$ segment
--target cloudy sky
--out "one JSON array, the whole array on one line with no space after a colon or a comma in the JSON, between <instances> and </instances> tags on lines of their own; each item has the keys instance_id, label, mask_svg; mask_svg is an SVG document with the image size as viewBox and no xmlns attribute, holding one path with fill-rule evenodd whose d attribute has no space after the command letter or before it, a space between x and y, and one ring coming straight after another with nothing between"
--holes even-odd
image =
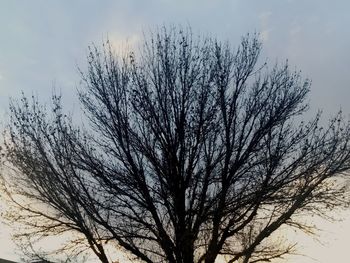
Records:
<instances>
[{"instance_id":1,"label":"cloudy sky","mask_svg":"<svg viewBox=\"0 0 350 263\"><path fill-rule=\"evenodd\" d=\"M327 118L341 108L347 116L350 112L350 87L350 17L349 13L350 5L349 1L302 0L176 0L38 0L0 0L0 123L6 114L9 96L19 97L21 92L38 94L42 100L48 100L53 88L61 90L70 107L78 107L74 93L79 81L78 66L84 69L87 47L93 42L99 44L108 37L118 49L126 43L137 44L142 38L142 33L158 26L173 24L190 25L194 32L214 36L223 40L229 40L233 45L238 44L241 36L249 32L259 32L264 45L262 60L266 60L271 64L288 60L292 67L302 71L304 76L312 79L313 83L310 99L312 110L323 108ZM299 241L304 247L302 253L309 254L311 258L304 258L300 261L305 263L318 262L324 263L334 261L341 263L349 262L345 242L350 243L350 219L334 225L324 224L325 232L320 236L324 245L308 245L313 239ZM7 229L3 226L0 230L0 257L15 258L8 240ZM349 213L343 213L345 219Z\"/></svg>"}]
</instances>

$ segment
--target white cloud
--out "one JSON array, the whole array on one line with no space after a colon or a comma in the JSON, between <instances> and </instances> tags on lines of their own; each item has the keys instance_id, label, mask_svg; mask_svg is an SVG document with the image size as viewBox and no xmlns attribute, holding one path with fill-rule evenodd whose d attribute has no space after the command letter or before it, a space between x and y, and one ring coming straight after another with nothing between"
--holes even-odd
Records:
<instances>
[{"instance_id":1,"label":"white cloud","mask_svg":"<svg viewBox=\"0 0 350 263\"><path fill-rule=\"evenodd\" d=\"M265 29L267 30L262 30L260 34L260 40L263 42L267 42L269 38L269 34L271 30L269 29Z\"/></svg>"},{"instance_id":2,"label":"white cloud","mask_svg":"<svg viewBox=\"0 0 350 263\"><path fill-rule=\"evenodd\" d=\"M134 35L123 37L125 36L109 35L108 38L110 43L113 49L119 54L125 54L125 52L127 52L131 50L135 50L141 39L141 37L137 34L132 34Z\"/></svg>"},{"instance_id":3,"label":"white cloud","mask_svg":"<svg viewBox=\"0 0 350 263\"><path fill-rule=\"evenodd\" d=\"M271 18L272 13L271 11L268 11L260 13L259 18L262 26L265 27L267 26L270 16Z\"/></svg>"},{"instance_id":4,"label":"white cloud","mask_svg":"<svg viewBox=\"0 0 350 263\"><path fill-rule=\"evenodd\" d=\"M266 42L268 41L271 30L272 30L270 26L269 28L269 21L272 14L272 12L270 11L265 11L267 12L263 12L257 17L259 17L261 30L260 39L262 42Z\"/></svg>"}]
</instances>

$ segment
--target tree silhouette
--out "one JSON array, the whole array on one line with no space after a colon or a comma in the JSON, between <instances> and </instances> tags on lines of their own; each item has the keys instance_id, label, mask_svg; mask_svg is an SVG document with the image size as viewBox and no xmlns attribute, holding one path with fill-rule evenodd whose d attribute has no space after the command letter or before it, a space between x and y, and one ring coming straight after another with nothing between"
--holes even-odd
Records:
<instances>
[{"instance_id":1,"label":"tree silhouette","mask_svg":"<svg viewBox=\"0 0 350 263\"><path fill-rule=\"evenodd\" d=\"M27 239L38 238L68 232L76 233L77 239L68 245L70 249L86 243L102 262L111 262L104 246L110 246L129 254L141 262L191 263L196 262L214 263L218 256L225 256L227 262L248 262L269 261L292 251L294 245L276 246L272 234L285 225L308 231L310 227L299 220L305 214L321 214L346 204L346 188L335 179L348 173L350 163L349 124L343 121L341 112L323 128L319 125L320 113L310 121L302 121L301 115L308 110L307 98L311 81L302 79L299 72L292 72L287 64L270 69L265 65L257 66L261 45L256 35L244 37L236 50L214 39L195 37L188 31L179 29L162 29L146 40L137 56L132 52L121 58L115 55L108 43L101 49L91 48L88 57L88 69L83 72L79 98L89 122L83 128L73 124L72 118L63 114L60 96L53 96L51 113L34 98L30 100L24 96L10 105L11 119L5 134L4 163L15 171L5 177L4 185L10 197L22 211L11 215L11 220L25 223L31 231L22 233Z\"/></svg>"}]
</instances>

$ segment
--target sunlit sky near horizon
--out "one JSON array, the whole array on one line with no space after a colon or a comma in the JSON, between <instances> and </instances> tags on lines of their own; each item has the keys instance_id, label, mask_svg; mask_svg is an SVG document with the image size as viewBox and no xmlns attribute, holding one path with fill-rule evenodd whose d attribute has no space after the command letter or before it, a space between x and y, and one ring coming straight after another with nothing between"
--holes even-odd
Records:
<instances>
[{"instance_id":1,"label":"sunlit sky near horizon","mask_svg":"<svg viewBox=\"0 0 350 263\"><path fill-rule=\"evenodd\" d=\"M22 90L27 94L37 94L41 100L48 101L54 87L62 92L69 111L79 107L75 95L76 88L79 84L78 67L84 68L87 48L91 43L99 44L108 37L118 50L127 42L133 45L142 40L143 33L162 25L190 25L194 33L214 36L220 39L230 41L234 46L239 44L241 36L247 33L259 32L263 43L262 60L266 60L271 65L288 59L291 67L302 71L303 76L312 79L312 90L310 95L311 111L322 108L326 119L335 113L341 108L347 117L350 112L350 51L350 1L306 0L302 1L290 0L151 0L102 0L0 0L0 124L5 119L9 97L19 97ZM309 256L294 258L284 262L307 263L326 263L330 262L345 263L349 262L346 244L350 244L350 210L339 215L346 220L342 222L329 223L321 222L319 227L326 230L319 235L322 245L309 238L300 238L301 253ZM0 258L19 259L13 252L14 248L9 239L11 231L0 224Z\"/></svg>"}]
</instances>

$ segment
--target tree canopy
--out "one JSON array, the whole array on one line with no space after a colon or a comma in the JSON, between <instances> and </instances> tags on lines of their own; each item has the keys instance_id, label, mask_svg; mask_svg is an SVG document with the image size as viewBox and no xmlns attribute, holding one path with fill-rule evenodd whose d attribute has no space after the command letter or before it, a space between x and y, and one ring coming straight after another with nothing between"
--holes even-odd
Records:
<instances>
[{"instance_id":1,"label":"tree canopy","mask_svg":"<svg viewBox=\"0 0 350 263\"><path fill-rule=\"evenodd\" d=\"M237 48L212 38L194 37L189 30L165 28L150 36L137 53L130 52L125 56L117 56L107 42L102 48L91 47L88 57L88 69L82 73L82 82L78 94L87 121L79 125L63 112L60 95L53 95L51 109L40 104L36 97L12 101L10 108L10 120L6 131L3 163L13 171L3 177L5 190L21 211L10 216L11 220L25 223L30 230L21 234L30 240L67 232L76 234L76 238L63 249L79 249L84 245L90 248L103 263L112 262L106 250L106 246L122 251L142 262L192 263L197 262L213 263L220 256L224 256L228 263L269 261L292 251L293 245L277 246L272 235L284 225L304 230L310 229L300 219L303 215L312 214L322 215L336 207L347 205L347 188L335 179L347 175L350 167L350 127L340 113L325 126L320 125L320 114L308 121L302 119L308 108L307 98L310 90L310 81L288 67L287 63L270 67L257 61L262 47L257 35L246 35Z\"/></svg>"}]
</instances>

